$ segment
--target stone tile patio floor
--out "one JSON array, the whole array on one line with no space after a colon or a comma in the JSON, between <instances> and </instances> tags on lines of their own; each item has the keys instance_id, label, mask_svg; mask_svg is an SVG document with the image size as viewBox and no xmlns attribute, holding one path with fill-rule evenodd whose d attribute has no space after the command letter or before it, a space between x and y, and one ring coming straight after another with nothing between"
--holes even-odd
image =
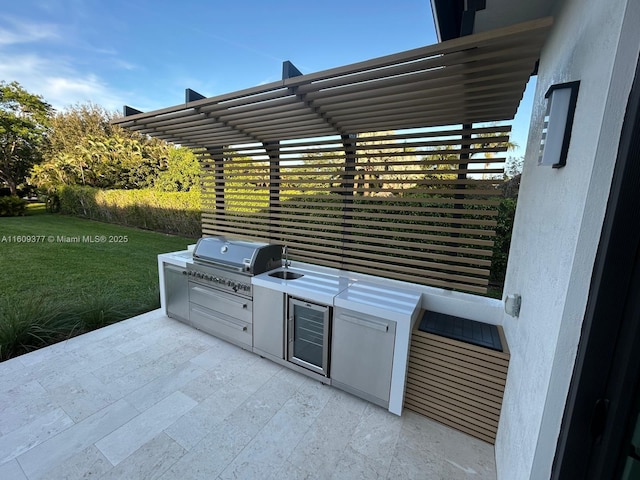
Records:
<instances>
[{"instance_id":1,"label":"stone tile patio floor","mask_svg":"<svg viewBox=\"0 0 640 480\"><path fill-rule=\"evenodd\" d=\"M59 479L328 479L495 479L494 447L406 410L401 417L189 327L167 317L157 310L31 353L0 363L0 479L14 480Z\"/></svg>"}]
</instances>

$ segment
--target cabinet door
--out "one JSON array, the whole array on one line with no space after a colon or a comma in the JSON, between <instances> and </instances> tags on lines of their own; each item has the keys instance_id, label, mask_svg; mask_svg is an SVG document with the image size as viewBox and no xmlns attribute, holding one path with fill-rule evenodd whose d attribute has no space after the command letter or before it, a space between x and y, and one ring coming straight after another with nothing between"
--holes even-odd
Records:
<instances>
[{"instance_id":1,"label":"cabinet door","mask_svg":"<svg viewBox=\"0 0 640 480\"><path fill-rule=\"evenodd\" d=\"M395 322L335 307L334 316L332 338L331 376L333 385L350 392L372 402L387 408L389 403L396 326Z\"/></svg>"},{"instance_id":2,"label":"cabinet door","mask_svg":"<svg viewBox=\"0 0 640 480\"><path fill-rule=\"evenodd\" d=\"M185 322L189 321L188 279L185 269L169 264L164 264L164 281L166 308L168 316Z\"/></svg>"},{"instance_id":3,"label":"cabinet door","mask_svg":"<svg viewBox=\"0 0 640 480\"><path fill-rule=\"evenodd\" d=\"M253 343L254 351L259 354L267 354L272 355L280 359L284 359L284 351L285 335L284 331L285 319L285 297L284 293L258 286L253 286Z\"/></svg>"}]
</instances>

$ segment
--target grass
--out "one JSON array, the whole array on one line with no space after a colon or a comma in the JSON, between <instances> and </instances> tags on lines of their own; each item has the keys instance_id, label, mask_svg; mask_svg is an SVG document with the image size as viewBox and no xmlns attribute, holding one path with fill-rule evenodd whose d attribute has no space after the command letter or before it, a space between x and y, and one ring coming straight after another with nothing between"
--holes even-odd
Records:
<instances>
[{"instance_id":1,"label":"grass","mask_svg":"<svg viewBox=\"0 0 640 480\"><path fill-rule=\"evenodd\" d=\"M24 217L0 218L0 361L5 359L108 324L154 309L159 307L157 254L184 249L195 239L163 234L55 214L46 213L42 204L33 204Z\"/></svg>"}]
</instances>

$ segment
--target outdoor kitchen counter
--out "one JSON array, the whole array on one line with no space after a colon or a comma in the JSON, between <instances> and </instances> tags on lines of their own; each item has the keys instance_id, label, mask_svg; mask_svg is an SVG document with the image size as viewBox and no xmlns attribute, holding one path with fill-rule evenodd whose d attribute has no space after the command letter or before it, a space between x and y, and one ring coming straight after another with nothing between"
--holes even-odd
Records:
<instances>
[{"instance_id":1,"label":"outdoor kitchen counter","mask_svg":"<svg viewBox=\"0 0 640 480\"><path fill-rule=\"evenodd\" d=\"M391 386L388 411L398 415L402 413L411 329L419 313L421 306L421 294L418 290L405 289L383 282L355 279L343 272L324 268L317 269L302 267L297 264L287 269L291 272L304 274L301 278L286 280L270 276L268 272L253 277L251 284L312 301L345 309L396 323L391 378ZM284 270L280 268L273 271Z\"/></svg>"},{"instance_id":2,"label":"outdoor kitchen counter","mask_svg":"<svg viewBox=\"0 0 640 480\"><path fill-rule=\"evenodd\" d=\"M167 298L165 272L164 265L172 265L181 269L187 269L187 264L192 263L192 251L195 245L189 245L187 250L172 252L157 255L160 293L160 303L162 311L167 315Z\"/></svg>"},{"instance_id":3,"label":"outdoor kitchen counter","mask_svg":"<svg viewBox=\"0 0 640 480\"><path fill-rule=\"evenodd\" d=\"M375 282L358 280L354 282L335 297L334 302L335 306L358 311L367 314L399 322L411 322L419 309L421 302L421 292L394 287L387 284L380 284Z\"/></svg>"},{"instance_id":4,"label":"outdoor kitchen counter","mask_svg":"<svg viewBox=\"0 0 640 480\"><path fill-rule=\"evenodd\" d=\"M162 262L174 265L185 269L187 264L192 262L192 250L184 250L182 251L172 252L158 255L158 261L161 267Z\"/></svg>"},{"instance_id":5,"label":"outdoor kitchen counter","mask_svg":"<svg viewBox=\"0 0 640 480\"><path fill-rule=\"evenodd\" d=\"M400 415L402 411L404 400L405 385L410 343L411 329L419 314L421 307L421 292L397 287L387 284L368 281L356 281L334 298L334 306L386 320L394 321L396 325L391 380L391 385L388 410L392 413Z\"/></svg>"},{"instance_id":6,"label":"outdoor kitchen counter","mask_svg":"<svg viewBox=\"0 0 640 480\"><path fill-rule=\"evenodd\" d=\"M298 267L296 266L287 268L288 272L303 274L300 278L287 280L270 276L269 273L285 270L284 268L279 268L275 270L258 275L252 278L252 284L258 286L281 292L296 297L326 305L333 305L334 297L346 289L353 282L350 278L329 272Z\"/></svg>"},{"instance_id":7,"label":"outdoor kitchen counter","mask_svg":"<svg viewBox=\"0 0 640 480\"><path fill-rule=\"evenodd\" d=\"M320 267L316 270L313 266L303 266L295 265L286 269L290 272L304 274L301 278L287 280L269 276L270 273L285 270L281 268L252 277L252 285L268 288L294 296L324 304L341 307L406 324L410 327L421 304L421 292L401 288L385 283L379 283L367 280L357 280L341 271Z\"/></svg>"}]
</instances>

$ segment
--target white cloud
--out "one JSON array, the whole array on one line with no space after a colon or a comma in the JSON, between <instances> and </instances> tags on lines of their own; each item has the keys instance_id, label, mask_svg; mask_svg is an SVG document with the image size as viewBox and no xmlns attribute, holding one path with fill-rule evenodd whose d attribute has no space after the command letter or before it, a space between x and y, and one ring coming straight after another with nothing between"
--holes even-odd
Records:
<instances>
[{"instance_id":1,"label":"white cloud","mask_svg":"<svg viewBox=\"0 0 640 480\"><path fill-rule=\"evenodd\" d=\"M108 82L97 74L96 70L134 70L136 66L118 57L116 50L112 48L99 48L90 45L68 28L63 31L62 26L43 22L39 23L0 14L0 80L18 82L31 93L40 95L58 111L78 103L92 102L111 110L120 108L126 95L111 87Z\"/></svg>"},{"instance_id":2,"label":"white cloud","mask_svg":"<svg viewBox=\"0 0 640 480\"><path fill-rule=\"evenodd\" d=\"M10 28L0 27L0 46L12 45L37 42L39 41L56 39L60 38L58 26L52 24L34 23L16 19L12 17L3 16L1 19L10 24Z\"/></svg>"},{"instance_id":3,"label":"white cloud","mask_svg":"<svg viewBox=\"0 0 640 480\"><path fill-rule=\"evenodd\" d=\"M95 74L81 72L70 62L62 58L46 58L37 54L17 55L7 54L0 51L0 71L4 81L17 81L29 92L40 95L57 110L61 110L78 103L92 102L111 110L120 108L123 102L121 95Z\"/></svg>"},{"instance_id":4,"label":"white cloud","mask_svg":"<svg viewBox=\"0 0 640 480\"><path fill-rule=\"evenodd\" d=\"M118 94L111 91L106 83L93 74L83 76L65 77L55 76L44 79L43 88L47 93L48 99L56 109L61 109L76 103L83 103L90 102L98 104L107 109L112 110L120 107L123 103Z\"/></svg>"}]
</instances>

